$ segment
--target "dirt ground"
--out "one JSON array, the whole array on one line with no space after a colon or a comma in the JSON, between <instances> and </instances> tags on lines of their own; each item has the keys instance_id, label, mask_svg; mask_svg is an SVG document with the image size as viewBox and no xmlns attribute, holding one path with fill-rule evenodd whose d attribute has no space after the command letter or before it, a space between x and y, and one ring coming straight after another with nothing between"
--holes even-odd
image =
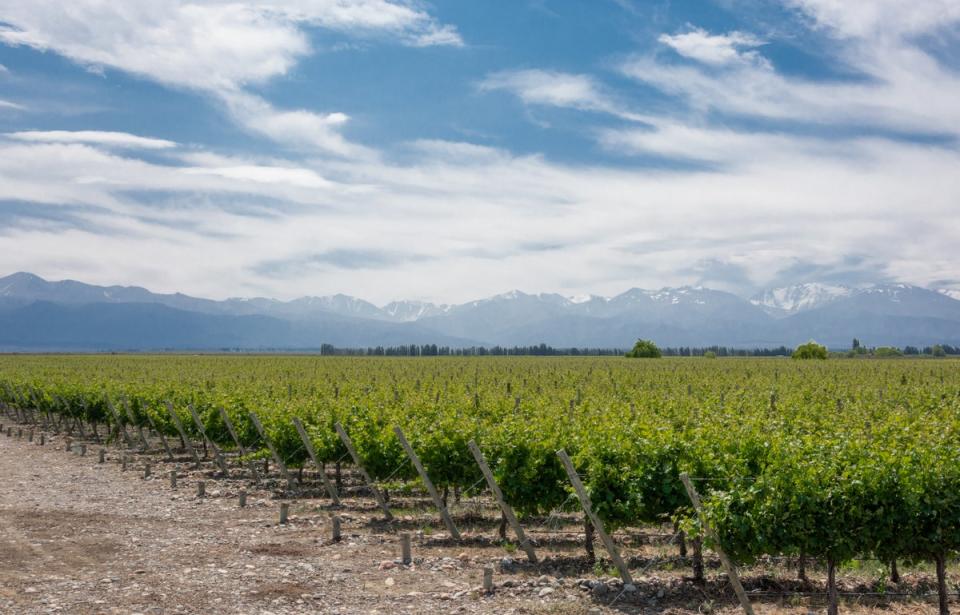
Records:
<instances>
[{"instance_id":1,"label":"dirt ground","mask_svg":"<svg viewBox=\"0 0 960 615\"><path fill-rule=\"evenodd\" d=\"M416 530L420 522L398 509L398 523L378 524L371 500L345 500L342 542L331 542L331 512L321 507L325 500L290 501L290 520L282 526L278 521L281 501L271 491L250 490L245 508L238 506L237 491L246 488L242 480L213 480L213 470L191 471L188 458L173 464L161 463L159 456L130 455L126 472L121 469L119 449L109 447L105 463L97 463L100 446L90 443L85 456L66 451L63 437L47 434L45 446L16 435L6 436L6 420L0 448L0 613L287 614L310 613L350 614L437 613L541 614L618 613L740 613L714 568L710 570L707 588L696 588L679 570L636 571L635 589L628 593L611 580L603 590L588 588L599 579L593 570L572 571L549 558L538 566L527 565L521 552L510 553L489 540L490 526L471 528L467 512L461 511L466 540L458 545L441 533L439 522L427 533ZM823 605L794 597L770 597L759 592L761 571L745 571L747 589L754 588L756 613L823 613ZM936 613L934 604L917 601L877 605L849 597L840 611L855 613ZM413 531L413 565L399 565L399 530ZM495 590L490 595L479 590L484 566L494 567ZM169 471L176 467L179 478L176 490L170 486ZM206 482L206 497L198 497L196 482ZM144 479L143 466L149 458L153 476Z\"/></svg>"}]
</instances>

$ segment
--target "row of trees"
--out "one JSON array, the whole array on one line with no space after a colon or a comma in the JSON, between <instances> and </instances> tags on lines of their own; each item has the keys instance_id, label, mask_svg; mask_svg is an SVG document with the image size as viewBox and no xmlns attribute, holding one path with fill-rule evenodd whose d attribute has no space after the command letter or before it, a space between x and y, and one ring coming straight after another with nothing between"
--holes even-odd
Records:
<instances>
[{"instance_id":1,"label":"row of trees","mask_svg":"<svg viewBox=\"0 0 960 615\"><path fill-rule=\"evenodd\" d=\"M537 345L507 347L498 345L490 347L480 346L457 348L432 344L419 345L415 344L395 346L381 346L362 348L340 348L327 344L321 345L320 354L334 356L402 356L406 357L429 356L618 356L623 353L623 349L609 348L558 348L541 343Z\"/></svg>"},{"instance_id":2,"label":"row of trees","mask_svg":"<svg viewBox=\"0 0 960 615\"><path fill-rule=\"evenodd\" d=\"M941 344L920 348L916 346L908 345L901 348L890 346L885 346L870 348L863 345L858 338L854 338L852 342L851 349L846 353L848 357L867 356L889 357L898 356L917 356L924 355L936 357L943 357L960 354L960 347L955 347L948 344Z\"/></svg>"},{"instance_id":3,"label":"row of trees","mask_svg":"<svg viewBox=\"0 0 960 615\"><path fill-rule=\"evenodd\" d=\"M664 355L671 356L701 356L714 359L718 356L748 356L745 351L729 353L727 348L717 347L702 349L681 348L678 354L674 348L663 351L651 340L638 340L632 349L625 354L630 358L659 358ZM751 356L790 356L795 359L811 359L826 360L830 355L828 348L812 340L799 346L792 352L785 347L765 351L760 355L758 350ZM902 350L895 347L880 347L866 350L855 337L852 348L846 355L852 357L867 355L882 358L911 355L916 356L922 354L918 348L909 345ZM937 345L925 348L923 354L938 357L944 357L951 353L946 350L958 351L954 347Z\"/></svg>"},{"instance_id":4,"label":"row of trees","mask_svg":"<svg viewBox=\"0 0 960 615\"><path fill-rule=\"evenodd\" d=\"M711 348L699 349L695 352L690 348L681 349L683 353L673 353L662 351L652 340L638 339L631 350L624 355L629 358L660 358L665 354L675 356L702 356L706 358L716 358L720 356L748 356L744 350L742 354L729 352L726 348L716 346ZM826 359L829 355L827 348L812 341L802 345L792 352L784 346L769 352L772 354L754 355L752 356L785 356L790 355L795 359Z\"/></svg>"}]
</instances>

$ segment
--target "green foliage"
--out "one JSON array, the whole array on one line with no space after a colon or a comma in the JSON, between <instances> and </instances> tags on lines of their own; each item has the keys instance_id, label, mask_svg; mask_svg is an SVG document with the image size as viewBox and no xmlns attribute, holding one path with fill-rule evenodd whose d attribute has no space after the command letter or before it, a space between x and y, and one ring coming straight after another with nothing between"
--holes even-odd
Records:
<instances>
[{"instance_id":1,"label":"green foliage","mask_svg":"<svg viewBox=\"0 0 960 615\"><path fill-rule=\"evenodd\" d=\"M481 447L506 497L522 516L545 515L559 508L575 509L570 484L555 451L569 452L600 517L610 529L678 520L692 532L698 528L678 475L686 471L696 480L709 520L732 557L745 562L766 555L800 555L844 561L856 558L923 560L960 551L960 362L927 358L892 361L783 361L759 359L629 362L614 358L402 358L114 356L0 356L0 403L99 422L113 423L113 407L123 423L152 424L176 438L167 401L192 437L199 439L189 408L193 406L210 437L229 450L235 446L220 413L221 407L254 457L267 454L248 414L254 410L283 457L294 466L307 460L292 419L301 419L322 463L341 462L347 453L333 426L341 422L369 473L402 492L417 486L417 477L393 430L399 425L438 487L468 489L482 480L466 444L472 438Z\"/></svg>"},{"instance_id":2,"label":"green foliage","mask_svg":"<svg viewBox=\"0 0 960 615\"><path fill-rule=\"evenodd\" d=\"M829 355L827 348L811 340L810 342L801 345L796 348L792 355L792 359L807 360L812 359L823 360L827 359Z\"/></svg>"},{"instance_id":3,"label":"green foliage","mask_svg":"<svg viewBox=\"0 0 960 615\"><path fill-rule=\"evenodd\" d=\"M662 358L662 353L658 346L653 342L649 340L638 339L637 341L631 350L627 352L625 356L631 358Z\"/></svg>"},{"instance_id":4,"label":"green foliage","mask_svg":"<svg viewBox=\"0 0 960 615\"><path fill-rule=\"evenodd\" d=\"M873 356L880 358L885 358L898 357L904 355L900 349L893 347L879 347L873 350Z\"/></svg>"},{"instance_id":5,"label":"green foliage","mask_svg":"<svg viewBox=\"0 0 960 615\"><path fill-rule=\"evenodd\" d=\"M715 359L717 358L717 354L713 351L706 351L703 355L704 358L709 359Z\"/></svg>"}]
</instances>

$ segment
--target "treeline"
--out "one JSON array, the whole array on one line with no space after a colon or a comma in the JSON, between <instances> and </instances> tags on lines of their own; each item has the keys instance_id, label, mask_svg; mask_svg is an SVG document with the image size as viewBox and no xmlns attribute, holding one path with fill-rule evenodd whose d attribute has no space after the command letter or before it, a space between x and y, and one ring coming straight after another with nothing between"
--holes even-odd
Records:
<instances>
[{"instance_id":1,"label":"treeline","mask_svg":"<svg viewBox=\"0 0 960 615\"><path fill-rule=\"evenodd\" d=\"M924 347L922 350L913 346L905 346L903 349L903 354L908 355L917 355L921 354L930 355L960 355L960 346L952 346L948 344L943 344L941 345Z\"/></svg>"},{"instance_id":2,"label":"treeline","mask_svg":"<svg viewBox=\"0 0 960 615\"><path fill-rule=\"evenodd\" d=\"M340 348L325 343L321 348L321 354L341 356L618 356L624 353L623 349L601 348L555 348L546 344L506 347L497 345L490 347L479 346L458 348L433 344L417 345L381 346L362 348Z\"/></svg>"},{"instance_id":3,"label":"treeline","mask_svg":"<svg viewBox=\"0 0 960 615\"><path fill-rule=\"evenodd\" d=\"M336 356L510 356L623 356L626 350L615 348L559 348L543 344L536 345L507 347L498 345L490 347L479 346L460 348L431 344L421 345L380 346L363 348L341 348L325 343L320 350L320 354ZM790 356L794 350L786 347L745 349L716 346L707 347L679 347L662 349L663 356L703 356L708 353L712 353L719 357L761 357Z\"/></svg>"},{"instance_id":4,"label":"treeline","mask_svg":"<svg viewBox=\"0 0 960 615\"><path fill-rule=\"evenodd\" d=\"M661 349L663 356L704 356L710 353L718 357L767 357L790 356L794 349L783 346L772 348L758 348L750 349L715 346L708 347L688 347L666 348Z\"/></svg>"},{"instance_id":5,"label":"treeline","mask_svg":"<svg viewBox=\"0 0 960 615\"><path fill-rule=\"evenodd\" d=\"M851 349L845 354L852 359L858 356L890 357L901 356L913 356L926 355L936 357L945 357L949 355L960 355L960 347L949 345L951 344L939 344L920 348L915 346L907 345L902 348L889 346L885 346L868 348L861 343L859 339L854 338L852 342Z\"/></svg>"}]
</instances>

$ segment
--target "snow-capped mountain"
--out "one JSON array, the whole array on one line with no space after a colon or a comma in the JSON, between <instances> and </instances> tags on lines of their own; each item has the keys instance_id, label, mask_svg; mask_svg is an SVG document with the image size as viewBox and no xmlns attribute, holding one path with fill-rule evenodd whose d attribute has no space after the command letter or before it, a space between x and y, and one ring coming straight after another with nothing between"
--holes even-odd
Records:
<instances>
[{"instance_id":1,"label":"snow-capped mountain","mask_svg":"<svg viewBox=\"0 0 960 615\"><path fill-rule=\"evenodd\" d=\"M849 297L855 290L848 286L817 283L807 283L767 290L751 298L750 302L775 316L783 316L810 309L821 307L840 298Z\"/></svg>"},{"instance_id":2,"label":"snow-capped mountain","mask_svg":"<svg viewBox=\"0 0 960 615\"><path fill-rule=\"evenodd\" d=\"M384 306L381 310L389 319L398 322L413 322L423 318L439 315L444 313L451 307L445 304L439 305L428 302L416 301L394 301Z\"/></svg>"},{"instance_id":3,"label":"snow-capped mountain","mask_svg":"<svg viewBox=\"0 0 960 615\"><path fill-rule=\"evenodd\" d=\"M22 272L0 279L0 348L117 348L171 347L176 348L304 348L326 343L348 346L430 343L454 345L524 345L544 343L560 347L624 347L640 336L667 346L698 346L717 345L759 347L790 346L813 338L834 348L845 348L854 336L871 345L931 345L937 343L960 344L960 302L953 291L934 291L907 284L882 284L851 287L817 282L768 290L748 300L726 292L695 286L652 290L633 288L613 297L513 291L456 305L440 305L419 301L394 301L382 307L344 294L282 301L266 298L210 300L179 294L155 294L141 287L96 286L74 281L50 282Z\"/></svg>"},{"instance_id":4,"label":"snow-capped mountain","mask_svg":"<svg viewBox=\"0 0 960 615\"><path fill-rule=\"evenodd\" d=\"M336 294L331 296L309 297L304 297L287 302L283 311L295 316L304 317L316 312L325 312L354 317L374 319L385 319L384 313L376 306L364 300L342 294Z\"/></svg>"},{"instance_id":5,"label":"snow-capped mountain","mask_svg":"<svg viewBox=\"0 0 960 615\"><path fill-rule=\"evenodd\" d=\"M808 283L768 290L753 297L750 301L775 317L781 318L807 311L824 308L840 303L841 310L877 311L904 316L925 317L953 317L954 311L960 304L949 292L933 291L916 286L901 283L865 285L857 287L816 283Z\"/></svg>"}]
</instances>

